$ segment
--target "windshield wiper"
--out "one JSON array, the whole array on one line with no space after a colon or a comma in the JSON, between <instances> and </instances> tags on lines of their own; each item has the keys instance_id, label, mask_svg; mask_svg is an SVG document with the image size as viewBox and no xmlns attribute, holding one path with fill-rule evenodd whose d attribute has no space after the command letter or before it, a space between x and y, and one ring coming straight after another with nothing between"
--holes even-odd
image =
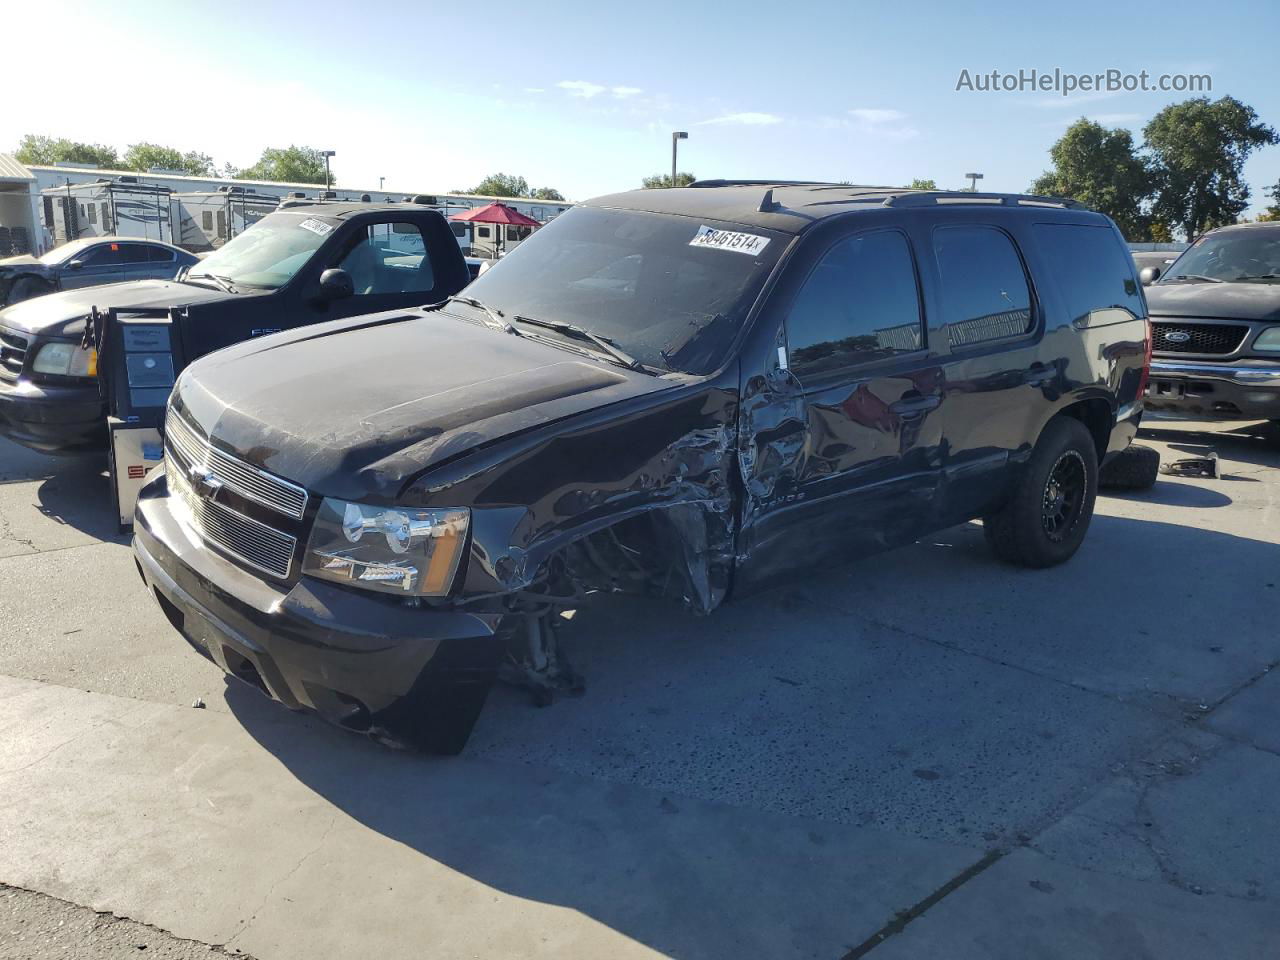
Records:
<instances>
[{"instance_id":1,"label":"windshield wiper","mask_svg":"<svg viewBox=\"0 0 1280 960\"><path fill-rule=\"evenodd\" d=\"M1176 275L1173 279L1181 281L1189 280L1203 282L1221 283L1226 282L1219 278L1195 274L1184 274L1180 275Z\"/></svg>"},{"instance_id":2,"label":"windshield wiper","mask_svg":"<svg viewBox=\"0 0 1280 960\"><path fill-rule=\"evenodd\" d=\"M1244 275L1236 278L1237 281L1248 281L1267 280L1267 281L1280 279L1280 274L1273 274L1255 275Z\"/></svg>"},{"instance_id":3,"label":"windshield wiper","mask_svg":"<svg viewBox=\"0 0 1280 960\"><path fill-rule=\"evenodd\" d=\"M609 339L573 324L518 315L513 315L513 320L549 329L572 337L590 342L613 359L629 369L646 372L646 367L637 360L618 347Z\"/></svg>"},{"instance_id":4,"label":"windshield wiper","mask_svg":"<svg viewBox=\"0 0 1280 960\"><path fill-rule=\"evenodd\" d=\"M456 302L471 306L484 312L493 322L489 325L506 333L519 335L519 331L509 322L505 319L503 314L474 297L456 295L446 299L443 303Z\"/></svg>"},{"instance_id":5,"label":"windshield wiper","mask_svg":"<svg viewBox=\"0 0 1280 960\"><path fill-rule=\"evenodd\" d=\"M188 274L186 279L207 278L212 280L222 289L229 293L236 293L237 291L233 282L229 277L203 272L195 274Z\"/></svg>"}]
</instances>

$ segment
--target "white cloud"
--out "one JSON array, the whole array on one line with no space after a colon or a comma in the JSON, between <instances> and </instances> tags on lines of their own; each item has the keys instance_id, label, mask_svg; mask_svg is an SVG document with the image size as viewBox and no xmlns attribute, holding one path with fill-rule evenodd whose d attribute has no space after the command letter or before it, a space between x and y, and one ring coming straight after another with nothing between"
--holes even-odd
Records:
<instances>
[{"instance_id":1,"label":"white cloud","mask_svg":"<svg viewBox=\"0 0 1280 960\"><path fill-rule=\"evenodd\" d=\"M759 112L743 112L724 115L716 118L700 121L697 125L747 125L752 126L777 124L782 122L783 118L772 114Z\"/></svg>"},{"instance_id":2,"label":"white cloud","mask_svg":"<svg viewBox=\"0 0 1280 960\"><path fill-rule=\"evenodd\" d=\"M606 90L605 86L578 80L580 81L561 81L555 86L569 92L571 96L588 99L595 97Z\"/></svg>"},{"instance_id":3,"label":"white cloud","mask_svg":"<svg viewBox=\"0 0 1280 960\"><path fill-rule=\"evenodd\" d=\"M1111 99L1120 95L1122 91L1098 91L1083 93L1074 93L1064 96L1060 95L1031 101L1035 107L1049 109L1066 107L1073 108L1084 103L1096 102Z\"/></svg>"},{"instance_id":4,"label":"white cloud","mask_svg":"<svg viewBox=\"0 0 1280 960\"><path fill-rule=\"evenodd\" d=\"M864 108L855 108L848 111L851 116L864 123L874 125L898 122L906 119L906 114L900 111L892 109Z\"/></svg>"},{"instance_id":5,"label":"white cloud","mask_svg":"<svg viewBox=\"0 0 1280 960\"><path fill-rule=\"evenodd\" d=\"M527 87L523 89L525 93L534 94L540 94L545 92L545 88L537 87Z\"/></svg>"},{"instance_id":6,"label":"white cloud","mask_svg":"<svg viewBox=\"0 0 1280 960\"><path fill-rule=\"evenodd\" d=\"M643 92L641 88L630 87L626 86L613 86L611 90L612 95L619 99L625 99L639 94Z\"/></svg>"}]
</instances>

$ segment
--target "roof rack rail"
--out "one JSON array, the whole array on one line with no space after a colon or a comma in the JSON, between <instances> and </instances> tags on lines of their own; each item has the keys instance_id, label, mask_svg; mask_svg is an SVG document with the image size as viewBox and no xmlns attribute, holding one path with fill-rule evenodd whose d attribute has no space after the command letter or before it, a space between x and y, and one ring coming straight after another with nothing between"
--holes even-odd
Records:
<instances>
[{"instance_id":1,"label":"roof rack rail","mask_svg":"<svg viewBox=\"0 0 1280 960\"><path fill-rule=\"evenodd\" d=\"M1076 200L1038 195L958 191L920 191L897 194L886 198L882 204L891 207L906 207L945 204L963 204L968 203L994 205L1024 206L1047 206L1070 209L1091 210L1089 206Z\"/></svg>"},{"instance_id":2,"label":"roof rack rail","mask_svg":"<svg viewBox=\"0 0 1280 960\"><path fill-rule=\"evenodd\" d=\"M772 187L799 186L823 186L834 185L821 181L775 180L768 179L748 180L718 179L695 180L688 186L696 188L713 188L731 186L749 186Z\"/></svg>"}]
</instances>

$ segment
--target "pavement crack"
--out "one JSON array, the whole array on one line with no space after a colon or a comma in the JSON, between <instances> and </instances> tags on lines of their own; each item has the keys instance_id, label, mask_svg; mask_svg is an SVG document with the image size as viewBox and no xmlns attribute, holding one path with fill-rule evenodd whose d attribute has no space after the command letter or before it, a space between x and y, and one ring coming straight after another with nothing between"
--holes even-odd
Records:
<instances>
[{"instance_id":1,"label":"pavement crack","mask_svg":"<svg viewBox=\"0 0 1280 960\"><path fill-rule=\"evenodd\" d=\"M991 850L980 859L923 899L908 909L897 912L895 917L866 940L843 955L841 960L859 960L889 938L902 932L908 924L917 919L938 903L999 861L1005 855L1003 850Z\"/></svg>"}]
</instances>

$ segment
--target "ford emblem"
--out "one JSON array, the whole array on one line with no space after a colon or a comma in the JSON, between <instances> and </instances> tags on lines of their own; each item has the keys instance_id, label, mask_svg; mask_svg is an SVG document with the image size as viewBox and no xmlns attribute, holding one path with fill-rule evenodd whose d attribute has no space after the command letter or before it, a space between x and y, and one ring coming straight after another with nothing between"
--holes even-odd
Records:
<instances>
[{"instance_id":1,"label":"ford emblem","mask_svg":"<svg viewBox=\"0 0 1280 960\"><path fill-rule=\"evenodd\" d=\"M1165 339L1171 343L1186 343L1191 339L1192 335L1185 331L1170 331L1165 334Z\"/></svg>"}]
</instances>

